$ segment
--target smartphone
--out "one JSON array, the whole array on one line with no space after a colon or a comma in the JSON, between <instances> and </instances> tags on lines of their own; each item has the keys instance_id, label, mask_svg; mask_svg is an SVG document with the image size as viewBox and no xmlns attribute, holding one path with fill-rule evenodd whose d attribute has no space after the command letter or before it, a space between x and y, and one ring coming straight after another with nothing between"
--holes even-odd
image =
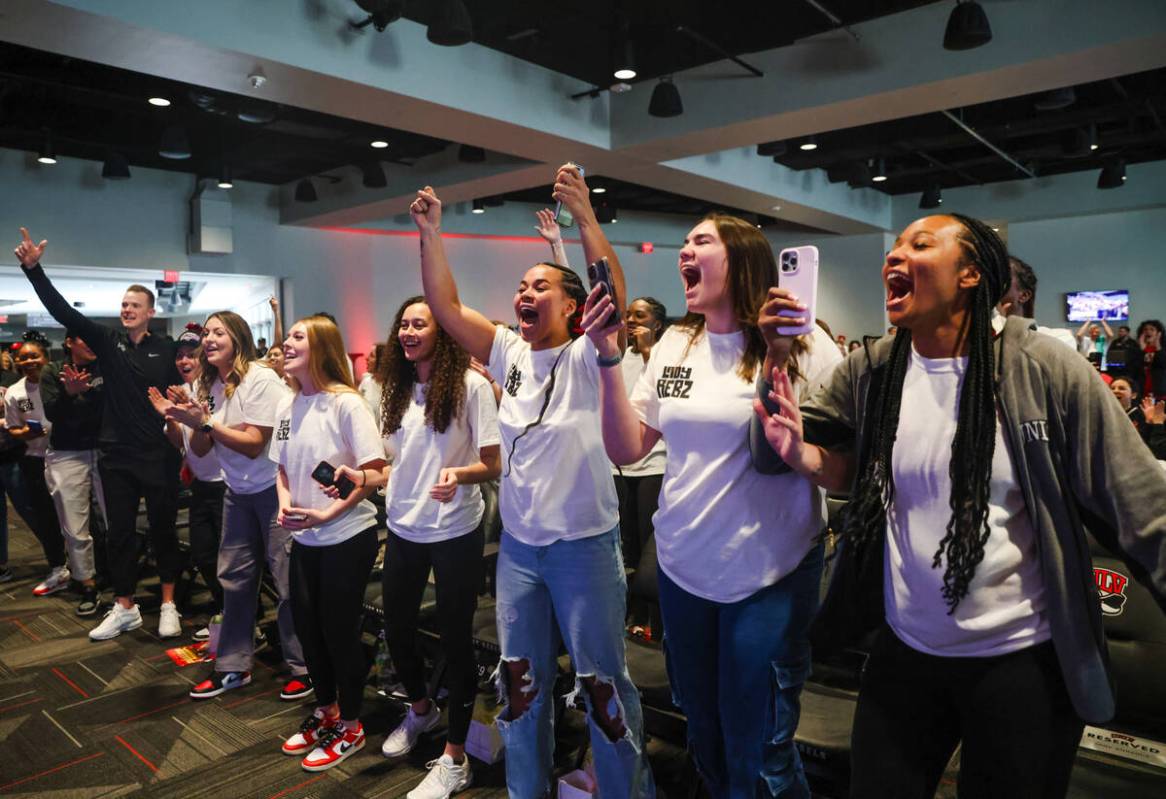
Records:
<instances>
[{"instance_id":1,"label":"smartphone","mask_svg":"<svg viewBox=\"0 0 1166 799\"><path fill-rule=\"evenodd\" d=\"M33 419L26 420L26 424L30 431L37 433L42 433L44 430L42 423L40 421Z\"/></svg>"},{"instance_id":2,"label":"smartphone","mask_svg":"<svg viewBox=\"0 0 1166 799\"><path fill-rule=\"evenodd\" d=\"M808 320L803 326L778 328L780 332L787 335L803 335L811 332L816 324L816 299L819 259L818 249L814 245L783 249L779 256L779 264L778 287L790 290L808 309L801 313ZM791 316L790 312L782 315Z\"/></svg>"},{"instance_id":3,"label":"smartphone","mask_svg":"<svg viewBox=\"0 0 1166 799\"><path fill-rule=\"evenodd\" d=\"M569 211L560 200L556 205L554 221L562 227L572 227L574 223L573 217ZM572 162L568 162L569 166L574 166L578 171L581 178L585 173L584 166Z\"/></svg>"},{"instance_id":4,"label":"smartphone","mask_svg":"<svg viewBox=\"0 0 1166 799\"><path fill-rule=\"evenodd\" d=\"M589 264L587 272L590 286L593 290L599 284L603 285L605 294L610 295L617 317L619 313L616 290L609 263L607 257L603 257L593 263ZM610 319L609 325L614 323L618 319Z\"/></svg>"},{"instance_id":5,"label":"smartphone","mask_svg":"<svg viewBox=\"0 0 1166 799\"><path fill-rule=\"evenodd\" d=\"M285 519L298 522L305 521L308 517L304 514L294 514L290 513L285 515Z\"/></svg>"},{"instance_id":6,"label":"smartphone","mask_svg":"<svg viewBox=\"0 0 1166 799\"><path fill-rule=\"evenodd\" d=\"M313 471L311 477L324 486L335 486L338 490L341 499L347 499L356 487L355 483L343 475L337 480L334 467L326 461L321 461Z\"/></svg>"}]
</instances>

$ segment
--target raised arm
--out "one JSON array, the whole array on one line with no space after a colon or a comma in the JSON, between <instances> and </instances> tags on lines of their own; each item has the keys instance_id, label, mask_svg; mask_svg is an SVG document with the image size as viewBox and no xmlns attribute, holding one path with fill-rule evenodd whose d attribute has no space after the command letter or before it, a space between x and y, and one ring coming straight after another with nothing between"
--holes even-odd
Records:
<instances>
[{"instance_id":1,"label":"raised arm","mask_svg":"<svg viewBox=\"0 0 1166 799\"><path fill-rule=\"evenodd\" d=\"M47 240L42 240L38 245L33 242L27 229L20 228L22 239L14 251L38 297L48 312L59 324L78 333L101 356L110 340L110 330L93 322L82 314L56 290L39 264L47 245Z\"/></svg>"},{"instance_id":2,"label":"raised arm","mask_svg":"<svg viewBox=\"0 0 1166 799\"><path fill-rule=\"evenodd\" d=\"M541 237L548 242L551 248L553 262L565 267L570 268L562 241L561 228L555 220L553 212L548 209L542 209L536 212L538 223L535 228Z\"/></svg>"},{"instance_id":3,"label":"raised arm","mask_svg":"<svg viewBox=\"0 0 1166 799\"><path fill-rule=\"evenodd\" d=\"M558 171L552 197L566 205L575 219L579 229L586 264L591 264L603 257L607 258L611 270L618 302L616 313L619 321L625 318L627 298L625 277L620 261L596 217L590 201L590 192L583 178L579 175L577 167L571 164L565 164ZM626 330L621 326L619 333L619 346L621 353L626 347Z\"/></svg>"},{"instance_id":4,"label":"raised arm","mask_svg":"<svg viewBox=\"0 0 1166 799\"><path fill-rule=\"evenodd\" d=\"M273 316L273 338L272 345L282 347L284 340L284 330L279 301L276 297L272 296L268 300ZM260 353L261 358L267 353Z\"/></svg>"},{"instance_id":5,"label":"raised arm","mask_svg":"<svg viewBox=\"0 0 1166 799\"><path fill-rule=\"evenodd\" d=\"M439 325L473 356L484 363L488 362L495 335L495 327L484 315L461 304L456 285L444 249L441 231L442 205L432 187L426 186L410 206L410 213L420 233L422 283L426 302Z\"/></svg>"}]
</instances>

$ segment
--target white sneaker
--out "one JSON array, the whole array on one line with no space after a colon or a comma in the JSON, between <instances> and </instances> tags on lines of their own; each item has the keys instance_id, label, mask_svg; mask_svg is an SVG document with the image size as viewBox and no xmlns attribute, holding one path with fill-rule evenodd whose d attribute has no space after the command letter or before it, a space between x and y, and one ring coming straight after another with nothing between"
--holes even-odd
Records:
<instances>
[{"instance_id":1,"label":"white sneaker","mask_svg":"<svg viewBox=\"0 0 1166 799\"><path fill-rule=\"evenodd\" d=\"M70 572L67 566L59 566L53 568L49 575L33 589L34 596L45 596L53 594L68 588L71 576Z\"/></svg>"},{"instance_id":2,"label":"white sneaker","mask_svg":"<svg viewBox=\"0 0 1166 799\"><path fill-rule=\"evenodd\" d=\"M437 727L440 722L440 711L435 703L431 703L431 709L429 713L423 716L418 716L410 707L405 718L401 723L386 739L382 747L382 754L387 757L397 757L408 753L414 748L421 735Z\"/></svg>"},{"instance_id":3,"label":"white sneaker","mask_svg":"<svg viewBox=\"0 0 1166 799\"><path fill-rule=\"evenodd\" d=\"M210 631L209 626L205 626L192 634L192 640L199 642L205 642L209 640L210 636Z\"/></svg>"},{"instance_id":4,"label":"white sneaker","mask_svg":"<svg viewBox=\"0 0 1166 799\"><path fill-rule=\"evenodd\" d=\"M123 608L116 600L99 625L89 632L89 638L94 641L107 640L115 637L126 631L137 629L143 624L139 609L136 604L128 609Z\"/></svg>"},{"instance_id":5,"label":"white sneaker","mask_svg":"<svg viewBox=\"0 0 1166 799\"><path fill-rule=\"evenodd\" d=\"M444 754L439 758L427 763L428 773L424 780L415 788L407 794L407 799L446 799L453 794L470 786L473 778L469 763L468 756L463 755L463 762L457 765L448 754Z\"/></svg>"},{"instance_id":6,"label":"white sneaker","mask_svg":"<svg viewBox=\"0 0 1166 799\"><path fill-rule=\"evenodd\" d=\"M177 610L174 602L163 602L160 607L160 612L158 632L160 638L178 637L181 633L180 615Z\"/></svg>"}]
</instances>

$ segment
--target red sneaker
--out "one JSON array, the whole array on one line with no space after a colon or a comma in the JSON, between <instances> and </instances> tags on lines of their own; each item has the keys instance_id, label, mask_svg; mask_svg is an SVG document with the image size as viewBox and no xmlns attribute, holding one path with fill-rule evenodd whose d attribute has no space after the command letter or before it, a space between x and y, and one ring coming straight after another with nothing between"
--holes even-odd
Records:
<instances>
[{"instance_id":1,"label":"red sneaker","mask_svg":"<svg viewBox=\"0 0 1166 799\"><path fill-rule=\"evenodd\" d=\"M358 723L354 730L338 725L327 728L321 733L316 748L301 761L303 769L310 772L319 772L329 769L364 747L365 741L363 726Z\"/></svg>"},{"instance_id":2,"label":"red sneaker","mask_svg":"<svg viewBox=\"0 0 1166 799\"><path fill-rule=\"evenodd\" d=\"M293 675L284 685L280 695L280 699L290 701L300 699L306 697L312 693L314 689L309 675Z\"/></svg>"},{"instance_id":3,"label":"red sneaker","mask_svg":"<svg viewBox=\"0 0 1166 799\"><path fill-rule=\"evenodd\" d=\"M321 738L332 727L338 723L338 719L329 720L316 711L305 719L297 733L286 740L280 749L283 753L289 755L302 755L314 749Z\"/></svg>"}]
</instances>

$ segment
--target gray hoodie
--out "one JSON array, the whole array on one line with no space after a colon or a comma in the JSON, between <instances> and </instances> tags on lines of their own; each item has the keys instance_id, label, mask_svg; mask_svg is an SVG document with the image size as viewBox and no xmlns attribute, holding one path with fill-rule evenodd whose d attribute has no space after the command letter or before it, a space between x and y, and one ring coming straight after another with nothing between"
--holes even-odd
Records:
<instances>
[{"instance_id":1,"label":"gray hoodie","mask_svg":"<svg viewBox=\"0 0 1166 799\"><path fill-rule=\"evenodd\" d=\"M1119 404L1088 361L1047 336L1037 333L1034 321L1012 316L995 340L997 401L1004 435L1020 481L1040 557L1052 637L1068 691L1079 716L1089 723L1103 723L1114 716L1114 698L1108 675L1108 658L1099 600L1085 530L1124 561L1166 611L1166 474L1142 441ZM894 338L886 337L850 354L826 385L802 407L806 441L834 450L856 451L858 476L869 454L869 429L865 423L883 376ZM873 544L863 547L842 541L830 587L815 624L814 645L828 649L851 644L883 623L883 562L885 529ZM754 419L750 443L756 468L769 472L784 466L765 440L758 420ZM758 385L768 407L768 385Z\"/></svg>"}]
</instances>

